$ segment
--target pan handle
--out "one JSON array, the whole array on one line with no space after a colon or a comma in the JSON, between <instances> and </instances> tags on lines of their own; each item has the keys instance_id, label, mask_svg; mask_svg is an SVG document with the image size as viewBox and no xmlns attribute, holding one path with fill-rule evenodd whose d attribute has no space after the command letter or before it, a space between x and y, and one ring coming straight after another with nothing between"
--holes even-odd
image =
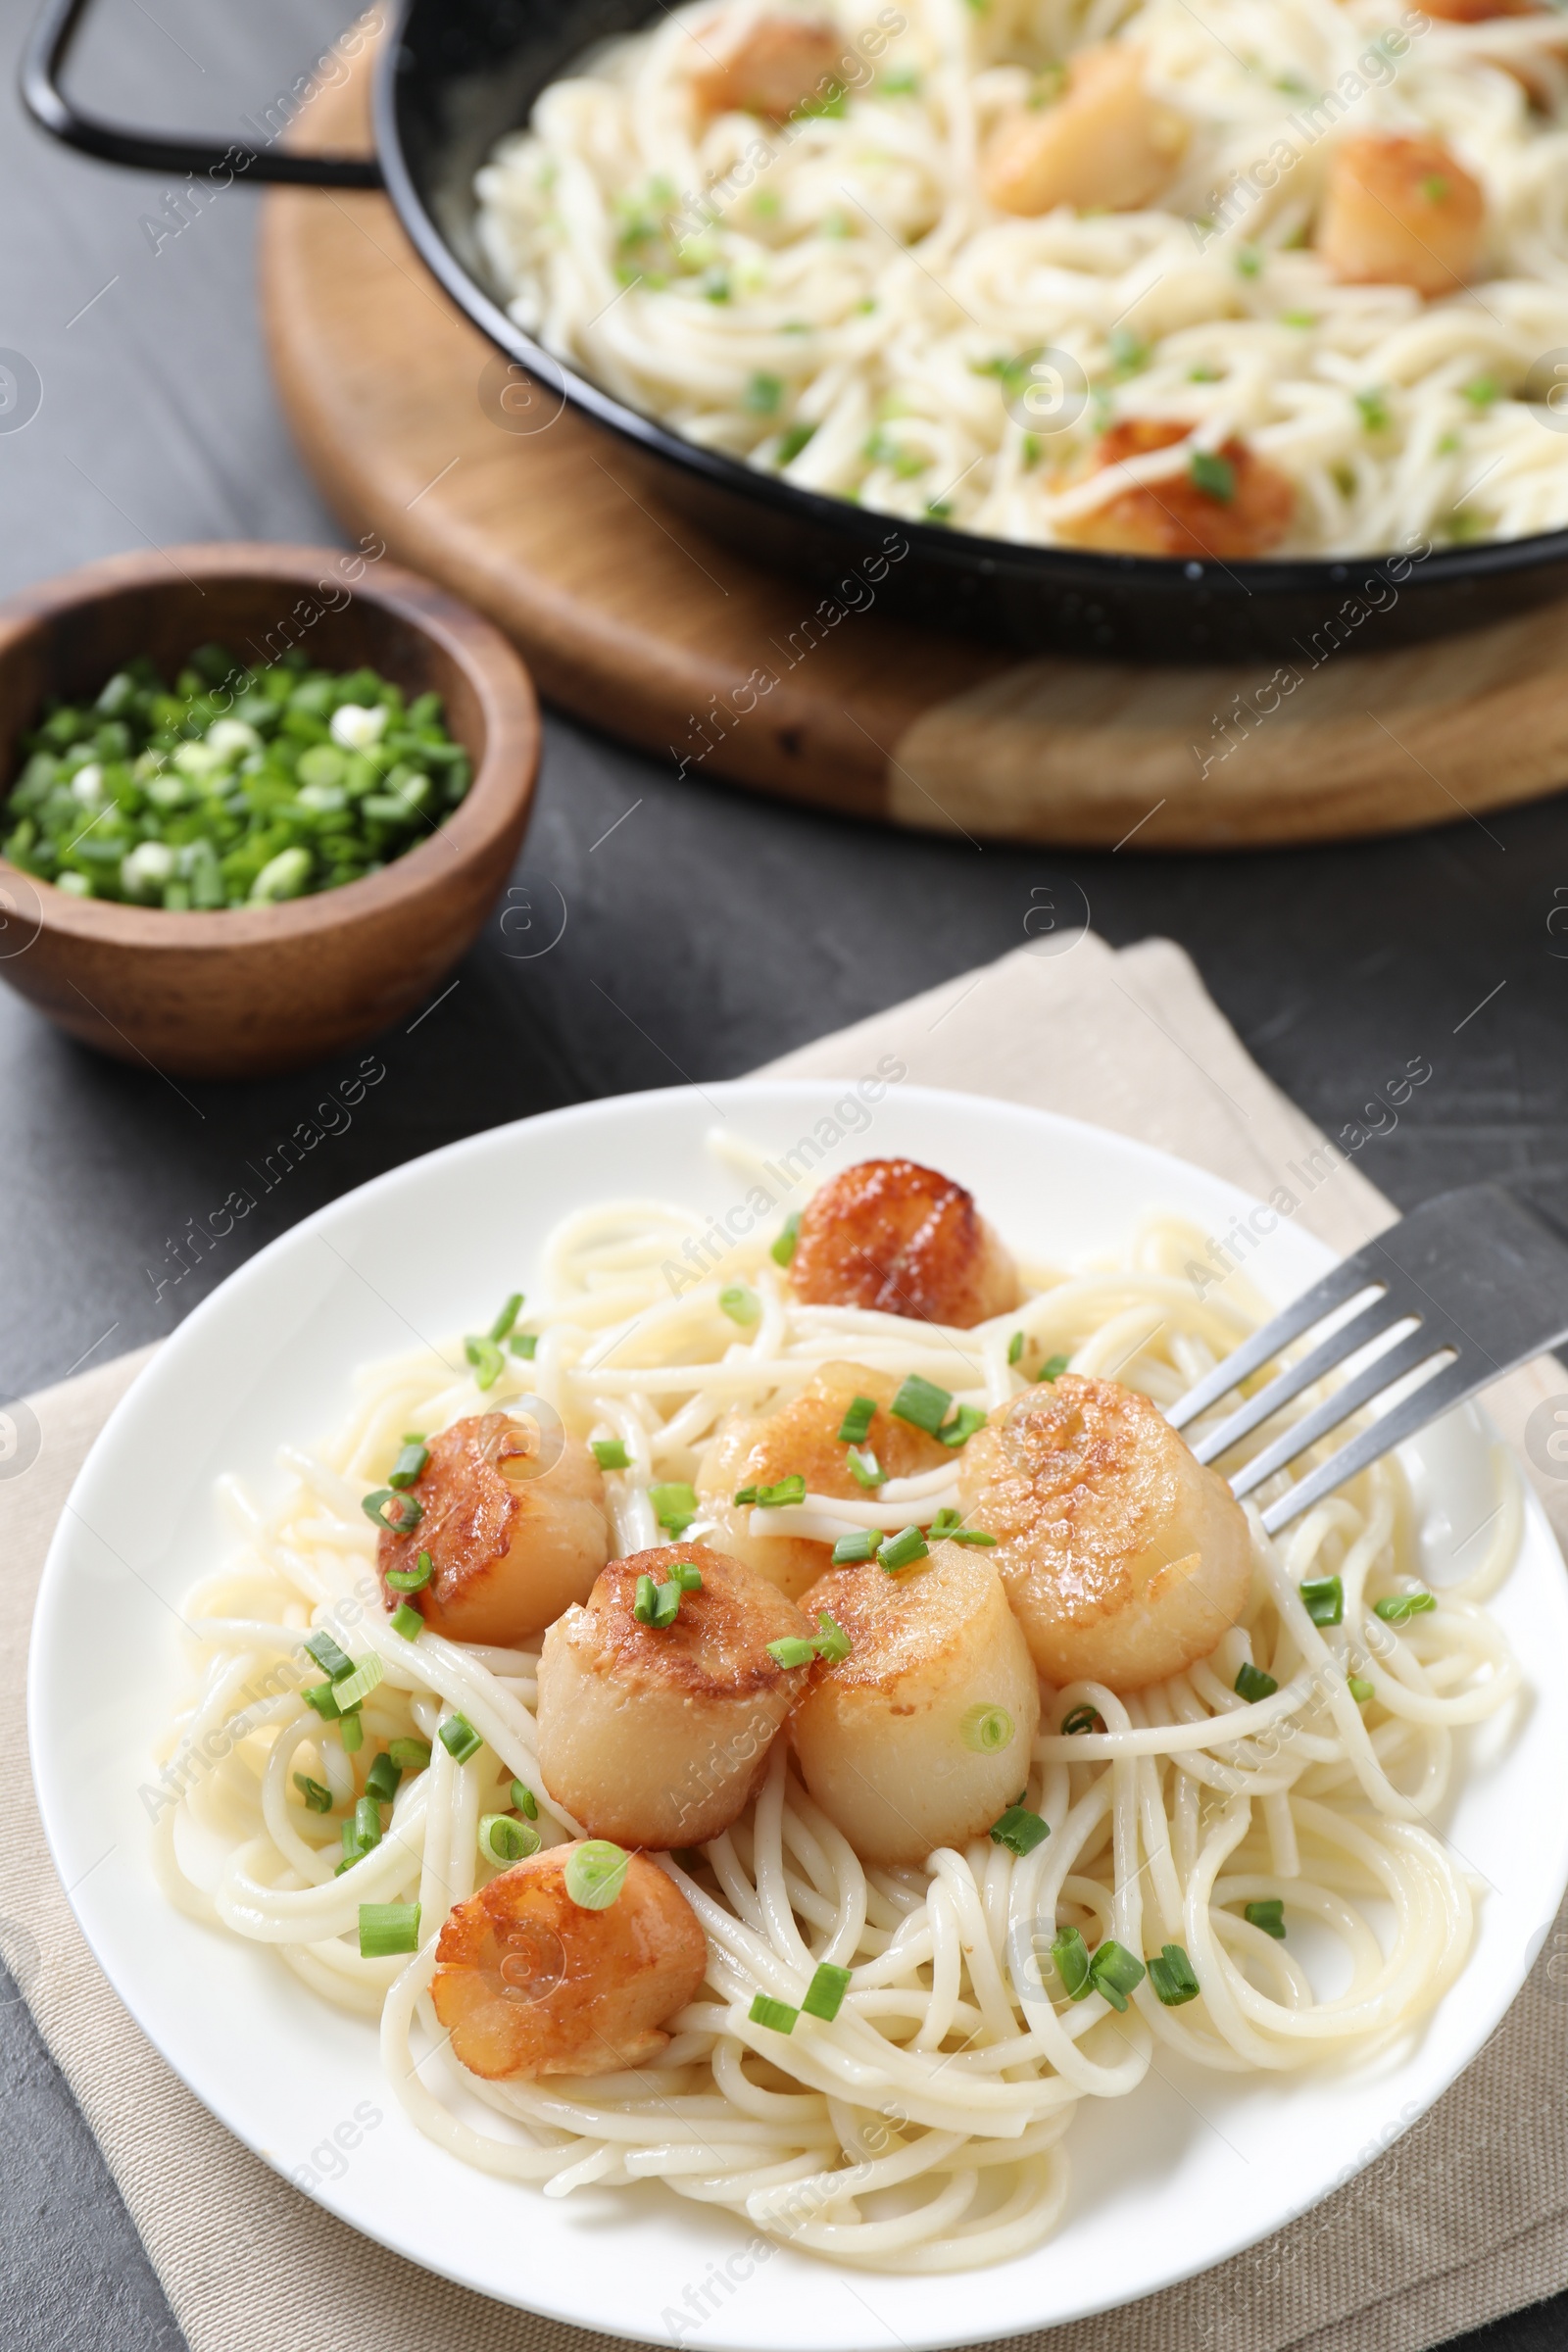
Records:
<instances>
[{"instance_id":1,"label":"pan handle","mask_svg":"<svg viewBox=\"0 0 1568 2352\"><path fill-rule=\"evenodd\" d=\"M257 182L284 182L322 187L378 188L384 183L375 159L284 152L273 143L288 123L283 122L263 146L234 141L225 146L166 134L141 132L75 109L61 87L66 65L90 0L45 0L25 48L20 77L21 96L27 111L47 132L69 146L117 166L166 173L228 175L220 184L244 175ZM287 100L291 119L300 101L290 91Z\"/></svg>"}]
</instances>

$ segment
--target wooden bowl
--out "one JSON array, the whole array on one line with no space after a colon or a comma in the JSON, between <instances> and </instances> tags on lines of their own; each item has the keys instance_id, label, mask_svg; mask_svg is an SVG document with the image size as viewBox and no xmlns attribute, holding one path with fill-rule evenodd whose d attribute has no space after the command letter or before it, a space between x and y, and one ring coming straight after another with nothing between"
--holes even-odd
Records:
<instances>
[{"instance_id":1,"label":"wooden bowl","mask_svg":"<svg viewBox=\"0 0 1568 2352\"><path fill-rule=\"evenodd\" d=\"M297 644L315 664L345 671L368 663L413 696L432 688L443 697L448 731L470 757L474 778L463 803L428 838L376 874L314 896L263 906L189 913L74 898L0 859L0 976L72 1035L119 1057L196 1077L256 1077L309 1064L378 1032L422 1001L474 940L514 862L529 814L541 745L537 703L528 671L498 630L455 598L374 553L259 544L195 545L101 560L0 605L0 795L15 780L18 738L35 724L47 698L89 699L130 658L147 655L169 680L198 644L215 641L246 660L270 661Z\"/></svg>"}]
</instances>

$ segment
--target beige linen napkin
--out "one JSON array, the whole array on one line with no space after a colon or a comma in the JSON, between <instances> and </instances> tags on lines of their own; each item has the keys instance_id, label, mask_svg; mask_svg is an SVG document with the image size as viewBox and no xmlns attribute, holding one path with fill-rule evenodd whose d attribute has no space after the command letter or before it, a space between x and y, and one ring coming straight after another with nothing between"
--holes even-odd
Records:
<instances>
[{"instance_id":1,"label":"beige linen napkin","mask_svg":"<svg viewBox=\"0 0 1568 2352\"><path fill-rule=\"evenodd\" d=\"M123 2015L81 1938L44 1848L25 1761L23 1672L26 1629L46 1544L84 1452L148 1350L33 1397L42 1447L27 1472L0 1484L0 1764L10 1836L0 1850L0 1943L102 2148L193 2352L297 2352L305 2339L343 2352L588 2352L605 2340L502 2307L425 2274L352 2232L266 2168L200 2107ZM1568 1994L1542 1966L1480 2057L1429 2116L1348 2185L1261 2246L1190 2282L1104 2317L1019 2340L1044 2352L1415 2352L1568 2284ZM1353 1163L1327 1153L1314 1130L1254 1067L1179 950L1157 941L1116 955L1089 935L1063 955L1020 952L771 1065L768 1075L853 1077L886 1050L903 1057L912 1080L1000 1096L1083 1117L1174 1151L1265 1198L1282 1187L1298 1200L1300 1220L1340 1250L1351 1250L1395 1213ZM1568 1390L1568 1376L1551 1363L1509 1378L1487 1400L1513 1443L1536 1402Z\"/></svg>"}]
</instances>

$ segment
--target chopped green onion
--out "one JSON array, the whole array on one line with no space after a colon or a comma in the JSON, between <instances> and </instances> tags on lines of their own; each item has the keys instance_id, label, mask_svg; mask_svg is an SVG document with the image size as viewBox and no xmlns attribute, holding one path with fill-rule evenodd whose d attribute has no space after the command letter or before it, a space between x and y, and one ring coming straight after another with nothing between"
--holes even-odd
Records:
<instances>
[{"instance_id":1,"label":"chopped green onion","mask_svg":"<svg viewBox=\"0 0 1568 2352\"><path fill-rule=\"evenodd\" d=\"M395 1795L402 1777L402 1769L393 1759L389 1751L384 1751L373 1760L367 1773L365 1786L367 1794L385 1802L391 1802Z\"/></svg>"},{"instance_id":2,"label":"chopped green onion","mask_svg":"<svg viewBox=\"0 0 1568 2352\"><path fill-rule=\"evenodd\" d=\"M403 1446L412 1446L425 1443L425 1433L418 1431L406 1431L402 1436L400 1442Z\"/></svg>"},{"instance_id":3,"label":"chopped green onion","mask_svg":"<svg viewBox=\"0 0 1568 2352\"><path fill-rule=\"evenodd\" d=\"M1065 1736L1077 1736L1085 1734L1103 1733L1105 1729L1102 1719L1092 1705L1085 1703L1071 1710L1060 1725L1061 1734Z\"/></svg>"},{"instance_id":4,"label":"chopped green onion","mask_svg":"<svg viewBox=\"0 0 1568 2352\"><path fill-rule=\"evenodd\" d=\"M1114 1939L1106 1938L1099 1945L1093 1957L1090 1973L1092 1985L1118 2011L1125 2011L1128 2005L1127 1996L1142 1982L1146 1972L1144 1962Z\"/></svg>"},{"instance_id":5,"label":"chopped green onion","mask_svg":"<svg viewBox=\"0 0 1568 2352\"><path fill-rule=\"evenodd\" d=\"M1012 1334L1008 1344L1007 1360L1009 1366L1016 1365L1021 1359L1025 1345L1025 1333L1020 1329Z\"/></svg>"},{"instance_id":6,"label":"chopped green onion","mask_svg":"<svg viewBox=\"0 0 1568 2352\"><path fill-rule=\"evenodd\" d=\"M529 1824L516 1821L509 1814L490 1813L480 1816L477 1838L478 1848L482 1857L504 1869L537 1852L541 1845L540 1833Z\"/></svg>"},{"instance_id":7,"label":"chopped green onion","mask_svg":"<svg viewBox=\"0 0 1568 2352\"><path fill-rule=\"evenodd\" d=\"M387 1484L395 1490L401 1490L413 1485L426 1467L429 1459L428 1449L422 1441L406 1442L388 1478Z\"/></svg>"},{"instance_id":8,"label":"chopped green onion","mask_svg":"<svg viewBox=\"0 0 1568 2352\"><path fill-rule=\"evenodd\" d=\"M1036 1377L1038 1382L1053 1383L1069 1368L1070 1357L1066 1354L1058 1353L1052 1356L1045 1361Z\"/></svg>"},{"instance_id":9,"label":"chopped green onion","mask_svg":"<svg viewBox=\"0 0 1568 2352\"><path fill-rule=\"evenodd\" d=\"M700 1512L695 1491L689 1483L667 1482L651 1486L647 1492L657 1522L678 1541Z\"/></svg>"},{"instance_id":10,"label":"chopped green onion","mask_svg":"<svg viewBox=\"0 0 1568 2352\"><path fill-rule=\"evenodd\" d=\"M325 1721L335 1721L341 1713L331 1684L324 1683L302 1690L301 1695L307 1705L311 1707Z\"/></svg>"},{"instance_id":11,"label":"chopped green onion","mask_svg":"<svg viewBox=\"0 0 1568 2352\"><path fill-rule=\"evenodd\" d=\"M1321 1627L1341 1624L1344 1616L1344 1592L1342 1579L1338 1574L1323 1579L1303 1581L1298 1588L1301 1599L1311 1622Z\"/></svg>"},{"instance_id":12,"label":"chopped green onion","mask_svg":"<svg viewBox=\"0 0 1568 2352\"><path fill-rule=\"evenodd\" d=\"M753 415L766 416L776 413L785 391L783 379L769 371L756 371L749 379L742 397L743 405Z\"/></svg>"},{"instance_id":13,"label":"chopped green onion","mask_svg":"<svg viewBox=\"0 0 1568 2352\"><path fill-rule=\"evenodd\" d=\"M954 1400L951 1393L917 1375L910 1375L903 1382L889 1409L896 1416L935 1437L939 1435Z\"/></svg>"},{"instance_id":14,"label":"chopped green onion","mask_svg":"<svg viewBox=\"0 0 1568 2352\"><path fill-rule=\"evenodd\" d=\"M1387 1596L1374 1603L1375 1614L1383 1621L1391 1623L1402 1622L1415 1615L1435 1610L1438 1604L1435 1596L1426 1591Z\"/></svg>"},{"instance_id":15,"label":"chopped green onion","mask_svg":"<svg viewBox=\"0 0 1568 2352\"><path fill-rule=\"evenodd\" d=\"M342 1649L328 1631L320 1628L306 1639L304 1647L334 1683L353 1672L353 1661Z\"/></svg>"},{"instance_id":16,"label":"chopped green onion","mask_svg":"<svg viewBox=\"0 0 1568 2352\"><path fill-rule=\"evenodd\" d=\"M883 1469L874 1450L867 1448L863 1451L852 1446L847 1452L846 1461L852 1476L859 1486L865 1489L873 1489L886 1482L887 1474Z\"/></svg>"},{"instance_id":17,"label":"chopped green onion","mask_svg":"<svg viewBox=\"0 0 1568 2352\"><path fill-rule=\"evenodd\" d=\"M792 2033L799 2014L793 2006L759 1992L754 1998L749 2013L750 2021L785 2034Z\"/></svg>"},{"instance_id":18,"label":"chopped green onion","mask_svg":"<svg viewBox=\"0 0 1568 2352\"><path fill-rule=\"evenodd\" d=\"M787 1266L792 1262L797 1247L801 1223L801 1212L795 1210L786 1217L780 1232L771 1246L770 1254L775 1262L782 1266Z\"/></svg>"},{"instance_id":19,"label":"chopped green onion","mask_svg":"<svg viewBox=\"0 0 1568 2352\"><path fill-rule=\"evenodd\" d=\"M1272 1937L1282 1940L1287 1936L1283 1916L1284 1905L1282 1897L1249 1903L1244 1906L1244 1915L1248 1922Z\"/></svg>"},{"instance_id":20,"label":"chopped green onion","mask_svg":"<svg viewBox=\"0 0 1568 2352\"><path fill-rule=\"evenodd\" d=\"M1159 2001L1166 2007L1180 2006L1197 1997L1201 1988L1183 1946L1167 1942L1159 1955L1149 1958L1146 1965L1151 1984Z\"/></svg>"},{"instance_id":21,"label":"chopped green onion","mask_svg":"<svg viewBox=\"0 0 1568 2352\"><path fill-rule=\"evenodd\" d=\"M1050 1834L1050 1827L1040 1814L1026 1807L1020 1802L1006 1808L990 1830L989 1835L992 1842L1004 1847L1021 1858L1033 1851Z\"/></svg>"},{"instance_id":22,"label":"chopped green onion","mask_svg":"<svg viewBox=\"0 0 1568 2352\"><path fill-rule=\"evenodd\" d=\"M430 1744L421 1739L408 1736L391 1740L387 1751L392 1762L405 1771L419 1771L428 1768L432 1752Z\"/></svg>"},{"instance_id":23,"label":"chopped green onion","mask_svg":"<svg viewBox=\"0 0 1568 2352\"><path fill-rule=\"evenodd\" d=\"M353 1819L353 1835L363 1854L370 1850L382 1840L382 1828L379 1804L373 1795L362 1795L356 1803Z\"/></svg>"},{"instance_id":24,"label":"chopped green onion","mask_svg":"<svg viewBox=\"0 0 1568 2352\"><path fill-rule=\"evenodd\" d=\"M616 1900L624 1886L630 1856L618 1845L606 1839L590 1839L570 1851L564 1870L564 1887L569 1898L576 1906L596 1911L607 1909Z\"/></svg>"},{"instance_id":25,"label":"chopped green onion","mask_svg":"<svg viewBox=\"0 0 1568 2352\"><path fill-rule=\"evenodd\" d=\"M314 1812L321 1814L329 1813L332 1808L332 1798L330 1790L313 1778L303 1773L295 1772L292 1777L295 1787L299 1788L307 1807Z\"/></svg>"},{"instance_id":26,"label":"chopped green onion","mask_svg":"<svg viewBox=\"0 0 1568 2352\"><path fill-rule=\"evenodd\" d=\"M455 1761L461 1766L476 1754L483 1743L481 1737L467 1719L461 1713L455 1713L439 1724L437 1736Z\"/></svg>"},{"instance_id":27,"label":"chopped green onion","mask_svg":"<svg viewBox=\"0 0 1568 2352\"><path fill-rule=\"evenodd\" d=\"M1238 274L1248 278L1255 277L1262 271L1263 258L1257 247L1250 245L1243 245L1237 249L1234 259L1234 266Z\"/></svg>"},{"instance_id":28,"label":"chopped green onion","mask_svg":"<svg viewBox=\"0 0 1568 2352\"><path fill-rule=\"evenodd\" d=\"M876 1546L877 1539L874 1529L856 1530L838 1539L832 1548L831 1565L840 1566L869 1561Z\"/></svg>"},{"instance_id":29,"label":"chopped green onion","mask_svg":"<svg viewBox=\"0 0 1568 2352\"><path fill-rule=\"evenodd\" d=\"M1497 379L1490 374L1482 374L1461 387L1462 396L1478 409L1486 409L1502 397L1502 388Z\"/></svg>"},{"instance_id":30,"label":"chopped green onion","mask_svg":"<svg viewBox=\"0 0 1568 2352\"><path fill-rule=\"evenodd\" d=\"M988 1754L1001 1752L1010 1745L1015 1737L1015 1725L1009 1713L1000 1705L981 1702L968 1708L960 1721L960 1737L964 1745L975 1752Z\"/></svg>"},{"instance_id":31,"label":"chopped green onion","mask_svg":"<svg viewBox=\"0 0 1568 2352\"><path fill-rule=\"evenodd\" d=\"M362 1904L359 1909L359 1936L361 1957L371 1958L408 1954L417 1950L421 1906L416 1900L411 1903Z\"/></svg>"},{"instance_id":32,"label":"chopped green onion","mask_svg":"<svg viewBox=\"0 0 1568 2352\"><path fill-rule=\"evenodd\" d=\"M599 1466L602 1471L624 1470L630 1467L630 1457L624 1443L620 1438L592 1442L591 1449Z\"/></svg>"},{"instance_id":33,"label":"chopped green onion","mask_svg":"<svg viewBox=\"0 0 1568 2352\"><path fill-rule=\"evenodd\" d=\"M488 1391L495 1383L504 1367L504 1360L501 1349L494 1340L486 1336L469 1336L465 1342L465 1351L467 1362L474 1367L475 1385L481 1392Z\"/></svg>"},{"instance_id":34,"label":"chopped green onion","mask_svg":"<svg viewBox=\"0 0 1568 2352\"><path fill-rule=\"evenodd\" d=\"M1393 421L1386 398L1381 389L1373 387L1354 393L1353 400L1366 429L1371 432L1382 432L1390 429Z\"/></svg>"},{"instance_id":35,"label":"chopped green onion","mask_svg":"<svg viewBox=\"0 0 1568 2352\"><path fill-rule=\"evenodd\" d=\"M748 1327L756 1324L761 1316L761 1302L756 1292L743 1283L727 1286L719 1293L718 1303L725 1315L739 1326Z\"/></svg>"},{"instance_id":36,"label":"chopped green onion","mask_svg":"<svg viewBox=\"0 0 1568 2352\"><path fill-rule=\"evenodd\" d=\"M343 1748L347 1754L357 1753L363 1747L365 1735L362 1718L357 1711L343 1714L339 1723L339 1737Z\"/></svg>"},{"instance_id":37,"label":"chopped green onion","mask_svg":"<svg viewBox=\"0 0 1568 2352\"><path fill-rule=\"evenodd\" d=\"M1279 1687L1275 1678L1247 1661L1239 1670L1233 1686L1237 1693L1248 1703L1255 1703L1275 1693Z\"/></svg>"},{"instance_id":38,"label":"chopped green onion","mask_svg":"<svg viewBox=\"0 0 1568 2352\"><path fill-rule=\"evenodd\" d=\"M909 1526L894 1537L887 1539L878 1545L876 1555L881 1566L890 1575L897 1575L930 1554L922 1530L917 1526Z\"/></svg>"},{"instance_id":39,"label":"chopped green onion","mask_svg":"<svg viewBox=\"0 0 1568 2352\"><path fill-rule=\"evenodd\" d=\"M658 1630L663 1630L673 1623L678 1615L682 1594L681 1585L673 1580L658 1584L649 1575L640 1575L637 1581L632 1614L637 1622Z\"/></svg>"},{"instance_id":40,"label":"chopped green onion","mask_svg":"<svg viewBox=\"0 0 1568 2352\"><path fill-rule=\"evenodd\" d=\"M1080 1932L1069 1926L1059 1931L1051 1944L1051 1955L1057 1974L1069 1998L1075 2001L1085 1998L1093 1988L1091 1980L1092 1964L1087 1945Z\"/></svg>"},{"instance_id":41,"label":"chopped green onion","mask_svg":"<svg viewBox=\"0 0 1568 2352\"><path fill-rule=\"evenodd\" d=\"M670 1571L671 1580L678 1585L684 1593L703 1590L703 1574L692 1562L681 1562L673 1565Z\"/></svg>"},{"instance_id":42,"label":"chopped green onion","mask_svg":"<svg viewBox=\"0 0 1568 2352\"><path fill-rule=\"evenodd\" d=\"M334 1683L334 1694L341 1714L346 1714L357 1707L383 1681L384 1669L380 1656L372 1655L359 1663L352 1673Z\"/></svg>"},{"instance_id":43,"label":"chopped green onion","mask_svg":"<svg viewBox=\"0 0 1568 2352\"><path fill-rule=\"evenodd\" d=\"M518 1779L514 1778L511 1783L511 1795L514 1808L531 1821L538 1819L538 1802L532 1790Z\"/></svg>"},{"instance_id":44,"label":"chopped green onion","mask_svg":"<svg viewBox=\"0 0 1568 2352\"><path fill-rule=\"evenodd\" d=\"M412 1493L397 1493L388 1487L377 1490L364 1497L362 1507L369 1518L378 1526L399 1534L412 1532L420 1522L423 1516L422 1505Z\"/></svg>"},{"instance_id":45,"label":"chopped green onion","mask_svg":"<svg viewBox=\"0 0 1568 2352\"><path fill-rule=\"evenodd\" d=\"M937 1433L942 1444L951 1447L956 1447L965 1444L972 1435L985 1426L987 1417L984 1410L971 1405L962 1404L957 1407L953 1420L945 1424Z\"/></svg>"},{"instance_id":46,"label":"chopped green onion","mask_svg":"<svg viewBox=\"0 0 1568 2352\"><path fill-rule=\"evenodd\" d=\"M539 1335L534 1333L514 1333L509 1340L508 1345L511 1353L520 1359L535 1360Z\"/></svg>"},{"instance_id":47,"label":"chopped green onion","mask_svg":"<svg viewBox=\"0 0 1568 2352\"><path fill-rule=\"evenodd\" d=\"M737 1492L736 1502L749 1501L759 1508L769 1509L801 1504L804 1500L807 1490L804 1474L792 1473L771 1484L760 1484Z\"/></svg>"},{"instance_id":48,"label":"chopped green onion","mask_svg":"<svg viewBox=\"0 0 1568 2352\"><path fill-rule=\"evenodd\" d=\"M430 1583L433 1571L430 1553L422 1548L416 1556L415 1569L393 1569L386 1572L385 1581L390 1590L402 1593L407 1593L420 1591Z\"/></svg>"},{"instance_id":49,"label":"chopped green onion","mask_svg":"<svg viewBox=\"0 0 1568 2352\"><path fill-rule=\"evenodd\" d=\"M1193 452L1189 462L1189 476L1195 488L1219 503L1228 504L1235 498L1236 477L1234 465L1217 452L1198 450Z\"/></svg>"},{"instance_id":50,"label":"chopped green onion","mask_svg":"<svg viewBox=\"0 0 1568 2352\"><path fill-rule=\"evenodd\" d=\"M837 1433L839 1440L853 1446L864 1446L876 1408L875 1399L858 1394L851 1400Z\"/></svg>"},{"instance_id":51,"label":"chopped green onion","mask_svg":"<svg viewBox=\"0 0 1568 2352\"><path fill-rule=\"evenodd\" d=\"M957 1512L949 1507L942 1507L927 1529L929 1541L952 1541L961 1544L993 1548L999 1542L996 1537L981 1530L965 1528Z\"/></svg>"},{"instance_id":52,"label":"chopped green onion","mask_svg":"<svg viewBox=\"0 0 1568 2352\"><path fill-rule=\"evenodd\" d=\"M498 1344L507 1339L512 1331L524 1300L524 1293L518 1292L510 1296L489 1329L488 1337L492 1343Z\"/></svg>"},{"instance_id":53,"label":"chopped green onion","mask_svg":"<svg viewBox=\"0 0 1568 2352\"><path fill-rule=\"evenodd\" d=\"M390 1619L391 1629L406 1641L416 1641L424 1629L425 1621L421 1613L410 1602L406 1600L400 1602Z\"/></svg>"},{"instance_id":54,"label":"chopped green onion","mask_svg":"<svg viewBox=\"0 0 1568 2352\"><path fill-rule=\"evenodd\" d=\"M852 1980L850 1970L833 1964L821 1963L816 1967L809 1985L801 2003L801 2013L831 2023L837 2016Z\"/></svg>"},{"instance_id":55,"label":"chopped green onion","mask_svg":"<svg viewBox=\"0 0 1568 2352\"><path fill-rule=\"evenodd\" d=\"M1450 193L1450 181L1440 172L1424 176L1420 183L1421 192L1427 201L1435 205L1444 202Z\"/></svg>"},{"instance_id":56,"label":"chopped green onion","mask_svg":"<svg viewBox=\"0 0 1568 2352\"><path fill-rule=\"evenodd\" d=\"M1364 1704L1375 1695L1375 1684L1364 1677L1352 1676L1348 1679L1348 1690L1353 1700L1358 1704Z\"/></svg>"},{"instance_id":57,"label":"chopped green onion","mask_svg":"<svg viewBox=\"0 0 1568 2352\"><path fill-rule=\"evenodd\" d=\"M766 1645L767 1652L782 1669L796 1669L813 1663L817 1653L814 1642L807 1638L790 1636L782 1638Z\"/></svg>"},{"instance_id":58,"label":"chopped green onion","mask_svg":"<svg viewBox=\"0 0 1568 2352\"><path fill-rule=\"evenodd\" d=\"M850 1637L828 1611L818 1611L818 1630L814 1645L824 1662L830 1666L840 1663L852 1654L853 1645Z\"/></svg>"}]
</instances>

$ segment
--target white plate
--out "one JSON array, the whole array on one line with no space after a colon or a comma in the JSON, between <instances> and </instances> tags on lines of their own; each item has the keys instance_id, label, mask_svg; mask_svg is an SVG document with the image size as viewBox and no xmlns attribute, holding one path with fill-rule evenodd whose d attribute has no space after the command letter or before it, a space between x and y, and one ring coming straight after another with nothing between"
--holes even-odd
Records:
<instances>
[{"instance_id":1,"label":"white plate","mask_svg":"<svg viewBox=\"0 0 1568 2352\"><path fill-rule=\"evenodd\" d=\"M1057 1259L1119 1246L1149 1206L1170 1207L1219 1234L1249 1200L1210 1176L1119 1137L999 1102L895 1085L870 1114L846 1090L816 1084L745 1083L586 1104L476 1137L386 1175L274 1241L193 1312L120 1404L84 1466L47 1560L29 1665L34 1768L52 1855L102 1968L154 2044L212 2112L285 2178L314 2173L319 2201L346 2222L432 2270L533 2311L629 2337L761 2352L874 2352L1001 2338L1132 2300L1219 2261L1271 2231L1356 2171L1430 2105L1479 2050L1508 2005L1568 1880L1568 1812L1542 1796L1568 1784L1568 1582L1544 1517L1531 1499L1522 1557L1494 1605L1524 1663L1527 1698L1471 1739L1446 1832L1455 1850L1490 1881L1470 1964L1418 2038L1357 2072L1271 2080L1205 2075L1159 2055L1158 2070L1128 2100L1085 2103L1070 2132L1071 2197L1058 2232L1038 2252L983 2273L910 2278L846 2272L782 2248L758 2263L740 2223L653 2186L554 2200L465 2168L415 2132L381 2082L373 2027L318 2003L270 1951L193 1924L167 1907L147 1865L147 1749L176 1677L179 1596L233 1543L213 1498L217 1475L232 1469L265 1494L279 1491L275 1449L336 1426L355 1365L487 1321L500 1295L531 1278L543 1234L564 1212L615 1193L655 1193L723 1213L747 1189L705 1145L716 1113L776 1158L832 1122L826 1169L871 1154L909 1153L961 1179L1010 1240ZM1409 1449L1431 1530L1431 1575L1493 1509L1483 1420L1466 1408ZM1324 1247L1286 1223L1254 1254L1255 1279L1282 1302L1330 1262Z\"/></svg>"}]
</instances>

